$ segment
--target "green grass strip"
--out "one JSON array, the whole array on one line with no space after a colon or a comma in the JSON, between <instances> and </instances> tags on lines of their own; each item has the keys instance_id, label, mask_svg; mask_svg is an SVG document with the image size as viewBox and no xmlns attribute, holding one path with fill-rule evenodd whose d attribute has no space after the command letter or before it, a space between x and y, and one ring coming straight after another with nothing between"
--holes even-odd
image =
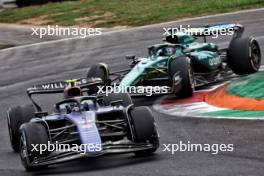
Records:
<instances>
[{"instance_id":1,"label":"green grass strip","mask_svg":"<svg viewBox=\"0 0 264 176\"><path fill-rule=\"evenodd\" d=\"M264 99L264 71L260 71L260 72L250 75L243 77L235 81L228 85L228 86L226 89L227 93L241 97L253 98L258 99Z\"/></svg>"},{"instance_id":2,"label":"green grass strip","mask_svg":"<svg viewBox=\"0 0 264 176\"><path fill-rule=\"evenodd\" d=\"M50 3L39 6L32 6L23 8L2 10L0 13L0 22L7 23L31 23L24 20L31 20L34 25L34 20L39 21L43 21L42 25L66 25L64 26L73 25L100 27L129 26L138 26L175 20L188 17L200 16L219 13L230 12L247 9L264 7L264 0L143 0L85 0L78 1L69 1L57 3Z\"/></svg>"}]
</instances>

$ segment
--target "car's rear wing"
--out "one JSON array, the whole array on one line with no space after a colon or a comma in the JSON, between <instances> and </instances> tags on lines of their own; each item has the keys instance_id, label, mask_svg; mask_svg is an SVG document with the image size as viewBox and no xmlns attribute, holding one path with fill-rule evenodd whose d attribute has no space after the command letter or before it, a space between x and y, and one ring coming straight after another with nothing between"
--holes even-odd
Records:
<instances>
[{"instance_id":1,"label":"car's rear wing","mask_svg":"<svg viewBox=\"0 0 264 176\"><path fill-rule=\"evenodd\" d=\"M226 24L221 24L207 25L203 27L192 28L191 27L189 31L190 35L199 36L211 35L216 34L216 33L221 34L222 31L225 34L230 31L235 33L232 34L238 34L238 31L241 36L244 29L244 27L240 24L224 23Z\"/></svg>"},{"instance_id":2,"label":"car's rear wing","mask_svg":"<svg viewBox=\"0 0 264 176\"><path fill-rule=\"evenodd\" d=\"M232 34L233 38L237 38L241 37L244 31L244 26L240 25L242 24L232 23L224 23L220 24L217 24L207 25L199 27L182 27L171 28L168 33L170 34L166 36L166 41L170 43L174 43L176 42L174 38L177 38L177 35L187 34L188 35L199 37L204 37L205 42L206 40L206 36L211 36L216 34L225 35L228 33L228 34Z\"/></svg>"},{"instance_id":3,"label":"car's rear wing","mask_svg":"<svg viewBox=\"0 0 264 176\"><path fill-rule=\"evenodd\" d=\"M37 94L48 94L59 93L63 93L65 88L69 85L69 82L67 81L60 81L56 82L44 83L42 84L34 85L31 87L27 89L27 93L30 99L38 111L41 111L41 107L36 103L32 97L32 95ZM101 78L80 78L75 81L75 85L80 87L82 90L84 92L88 90L90 86L100 85L104 84L103 83Z\"/></svg>"}]
</instances>

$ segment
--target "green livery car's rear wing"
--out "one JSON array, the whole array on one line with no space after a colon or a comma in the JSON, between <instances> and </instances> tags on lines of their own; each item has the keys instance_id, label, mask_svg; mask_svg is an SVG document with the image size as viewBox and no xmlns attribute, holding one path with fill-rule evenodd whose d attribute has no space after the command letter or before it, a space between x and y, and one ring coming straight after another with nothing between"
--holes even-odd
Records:
<instances>
[{"instance_id":1,"label":"green livery car's rear wing","mask_svg":"<svg viewBox=\"0 0 264 176\"><path fill-rule=\"evenodd\" d=\"M182 37L183 36L190 35L188 36L204 37L205 42L206 40L206 36L219 35L232 35L234 39L235 38L238 38L242 36L244 29L244 28L241 24L231 23L224 23L222 24L215 24L198 27L194 27L186 26L188 27L179 26L181 27L170 28L167 33L166 38L165 40L170 43L175 43L173 44L179 43L178 38Z\"/></svg>"},{"instance_id":2,"label":"green livery car's rear wing","mask_svg":"<svg viewBox=\"0 0 264 176\"><path fill-rule=\"evenodd\" d=\"M236 32L240 31L240 35L242 31L243 32L244 27L242 25L238 24L217 24L213 25L207 25L203 27L191 28L188 29L190 30L187 30L190 35L199 36L212 35L217 33L220 34L222 33L225 34L229 32L235 34L235 32Z\"/></svg>"}]
</instances>

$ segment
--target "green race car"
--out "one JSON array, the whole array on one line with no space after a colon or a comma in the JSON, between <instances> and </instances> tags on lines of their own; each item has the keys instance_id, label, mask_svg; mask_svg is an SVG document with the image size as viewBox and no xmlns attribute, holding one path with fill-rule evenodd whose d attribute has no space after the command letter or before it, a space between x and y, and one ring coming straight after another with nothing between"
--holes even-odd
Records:
<instances>
[{"instance_id":1,"label":"green race car","mask_svg":"<svg viewBox=\"0 0 264 176\"><path fill-rule=\"evenodd\" d=\"M197 87L206 85L220 80L227 79L234 73L238 75L243 75L257 72L261 64L261 52L257 40L252 37L241 38L245 27L239 24L219 24L197 28L191 28L186 32L175 32L174 29L170 29L166 38L166 43L154 45L148 48L148 57L136 58L134 55L125 57L131 61L131 68L111 73L106 64L100 64L92 66L88 71L87 77L100 77L103 81L107 88L103 90L107 91L110 86L116 87L110 90L117 90L121 92L128 92L134 95L147 95L173 93L177 96L185 98L191 96ZM232 38L227 49L219 49L217 45L206 41L206 35L218 34L219 33L223 34L223 31L231 32ZM204 42L197 42L197 36L204 37ZM100 93L106 93L102 91Z\"/></svg>"}]
</instances>

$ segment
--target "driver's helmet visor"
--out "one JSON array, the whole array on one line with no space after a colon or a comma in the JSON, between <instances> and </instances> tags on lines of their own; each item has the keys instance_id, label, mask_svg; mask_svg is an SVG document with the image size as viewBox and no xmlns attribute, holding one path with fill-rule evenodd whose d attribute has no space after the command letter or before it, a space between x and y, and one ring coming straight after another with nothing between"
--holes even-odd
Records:
<instances>
[{"instance_id":1,"label":"driver's helmet visor","mask_svg":"<svg viewBox=\"0 0 264 176\"><path fill-rule=\"evenodd\" d=\"M175 54L176 50L176 48L172 46L168 46L161 48L157 50L157 55L160 56L171 56Z\"/></svg>"}]
</instances>

